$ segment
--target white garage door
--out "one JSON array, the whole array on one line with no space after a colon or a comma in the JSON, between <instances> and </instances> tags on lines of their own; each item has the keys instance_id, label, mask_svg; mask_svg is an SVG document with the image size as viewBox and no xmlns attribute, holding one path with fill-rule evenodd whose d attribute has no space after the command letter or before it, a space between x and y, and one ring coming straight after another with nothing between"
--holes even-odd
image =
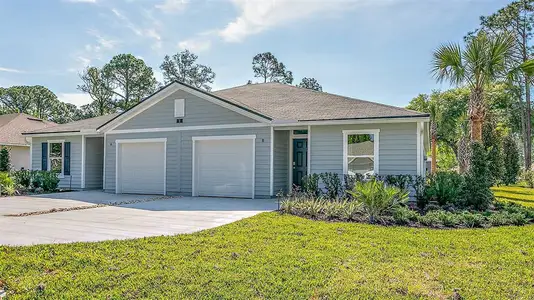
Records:
<instances>
[{"instance_id":1,"label":"white garage door","mask_svg":"<svg viewBox=\"0 0 534 300\"><path fill-rule=\"evenodd\" d=\"M148 194L165 194L165 142L126 142L118 144L118 162L117 193Z\"/></svg>"},{"instance_id":2,"label":"white garage door","mask_svg":"<svg viewBox=\"0 0 534 300\"><path fill-rule=\"evenodd\" d=\"M249 198L253 198L254 162L254 139L247 139L204 140L199 140L195 141L195 170L194 179L195 181L194 194L200 196L240 197Z\"/></svg>"}]
</instances>

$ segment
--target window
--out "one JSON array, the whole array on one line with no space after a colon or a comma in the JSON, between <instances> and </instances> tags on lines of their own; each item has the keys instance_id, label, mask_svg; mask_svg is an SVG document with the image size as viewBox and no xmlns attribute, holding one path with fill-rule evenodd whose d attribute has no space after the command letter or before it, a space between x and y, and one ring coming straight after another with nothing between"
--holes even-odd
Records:
<instances>
[{"instance_id":1,"label":"window","mask_svg":"<svg viewBox=\"0 0 534 300\"><path fill-rule=\"evenodd\" d=\"M304 135L308 134L308 130L293 130L293 134L296 135Z\"/></svg>"},{"instance_id":2,"label":"window","mask_svg":"<svg viewBox=\"0 0 534 300\"><path fill-rule=\"evenodd\" d=\"M378 173L378 160L379 130L349 130L347 131L343 131L343 137L344 147L343 145L344 161L343 172L348 175L363 174L372 175Z\"/></svg>"},{"instance_id":3,"label":"window","mask_svg":"<svg viewBox=\"0 0 534 300\"><path fill-rule=\"evenodd\" d=\"M175 99L174 102L174 114L175 118L183 118L185 115L185 100L183 99Z\"/></svg>"},{"instance_id":4,"label":"window","mask_svg":"<svg viewBox=\"0 0 534 300\"><path fill-rule=\"evenodd\" d=\"M62 177L64 173L64 141L49 141L48 150L49 148L48 158L49 162L48 163L48 170L56 172Z\"/></svg>"}]
</instances>

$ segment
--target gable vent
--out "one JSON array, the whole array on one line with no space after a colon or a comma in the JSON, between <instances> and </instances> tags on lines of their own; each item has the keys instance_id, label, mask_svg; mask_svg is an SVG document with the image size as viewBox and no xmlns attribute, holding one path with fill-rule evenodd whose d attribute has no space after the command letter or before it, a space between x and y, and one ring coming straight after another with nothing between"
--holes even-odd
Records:
<instances>
[{"instance_id":1,"label":"gable vent","mask_svg":"<svg viewBox=\"0 0 534 300\"><path fill-rule=\"evenodd\" d=\"M177 118L183 118L185 115L185 99L175 99L174 102L174 117Z\"/></svg>"}]
</instances>

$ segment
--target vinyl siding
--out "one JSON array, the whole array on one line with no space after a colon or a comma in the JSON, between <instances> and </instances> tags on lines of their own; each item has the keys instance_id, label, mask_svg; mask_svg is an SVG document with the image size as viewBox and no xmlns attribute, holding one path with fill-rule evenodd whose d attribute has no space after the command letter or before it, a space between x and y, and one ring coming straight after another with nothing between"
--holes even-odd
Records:
<instances>
[{"instance_id":1,"label":"vinyl siding","mask_svg":"<svg viewBox=\"0 0 534 300\"><path fill-rule=\"evenodd\" d=\"M311 131L311 173L334 172L339 174L343 174L343 130L380 129L379 138L379 168L378 173L381 175L391 175L404 174L417 175L417 126L415 122L413 123L379 124L352 125L312 126Z\"/></svg>"},{"instance_id":2,"label":"vinyl siding","mask_svg":"<svg viewBox=\"0 0 534 300\"><path fill-rule=\"evenodd\" d=\"M215 125L226 124L257 123L257 121L206 100L193 95L181 90L179 90L139 114L116 128L116 130L154 128L182 127L187 126ZM182 118L184 123L176 123L176 118L174 116L174 99L185 99L185 116Z\"/></svg>"},{"instance_id":3,"label":"vinyl siding","mask_svg":"<svg viewBox=\"0 0 534 300\"><path fill-rule=\"evenodd\" d=\"M274 133L274 192L276 194L281 191L286 192L288 191L289 179L289 135L290 131L285 130L283 131L275 130Z\"/></svg>"},{"instance_id":4,"label":"vinyl siding","mask_svg":"<svg viewBox=\"0 0 534 300\"><path fill-rule=\"evenodd\" d=\"M85 156L86 156L85 171L85 189L102 189L103 181L102 183L103 171L103 157L104 151L103 149L104 145L102 136L97 138L87 138L85 143L86 147L86 151Z\"/></svg>"},{"instance_id":5,"label":"vinyl siding","mask_svg":"<svg viewBox=\"0 0 534 300\"><path fill-rule=\"evenodd\" d=\"M204 130L172 132L150 133L114 134L108 134L106 138L106 172L105 187L106 191L115 192L115 179L116 139L136 139L159 138L167 138L167 194L176 194L191 195L192 191L192 137L203 136L246 135L256 134L255 181L255 195L259 198L269 197L269 183L270 127L259 127L257 128L247 128L216 130Z\"/></svg>"},{"instance_id":6,"label":"vinyl siding","mask_svg":"<svg viewBox=\"0 0 534 300\"><path fill-rule=\"evenodd\" d=\"M81 136L60 136L56 137L46 137L42 138L36 137L32 137L32 170L41 170L41 154L42 150L41 143L46 142L49 140L63 140L66 142L71 142L71 156L70 167L71 175L65 175L64 178L60 179L59 187L65 189L81 189L81 180L82 144L82 140Z\"/></svg>"}]
</instances>

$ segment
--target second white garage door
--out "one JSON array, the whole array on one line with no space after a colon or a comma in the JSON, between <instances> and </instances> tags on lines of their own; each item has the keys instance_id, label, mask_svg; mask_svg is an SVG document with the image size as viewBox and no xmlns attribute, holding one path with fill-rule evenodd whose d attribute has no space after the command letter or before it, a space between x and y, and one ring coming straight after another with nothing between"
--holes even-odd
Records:
<instances>
[{"instance_id":1,"label":"second white garage door","mask_svg":"<svg viewBox=\"0 0 534 300\"><path fill-rule=\"evenodd\" d=\"M152 194L165 194L165 142L139 142L129 141L119 142L117 144L118 155L117 160L117 167L118 171L117 178L117 193Z\"/></svg>"},{"instance_id":2,"label":"second white garage door","mask_svg":"<svg viewBox=\"0 0 534 300\"><path fill-rule=\"evenodd\" d=\"M200 138L194 141L195 145L194 174L194 185L193 192L195 196L243 197L244 198L254 198L254 137L251 138L229 139L220 140L205 138L207 139Z\"/></svg>"}]
</instances>

